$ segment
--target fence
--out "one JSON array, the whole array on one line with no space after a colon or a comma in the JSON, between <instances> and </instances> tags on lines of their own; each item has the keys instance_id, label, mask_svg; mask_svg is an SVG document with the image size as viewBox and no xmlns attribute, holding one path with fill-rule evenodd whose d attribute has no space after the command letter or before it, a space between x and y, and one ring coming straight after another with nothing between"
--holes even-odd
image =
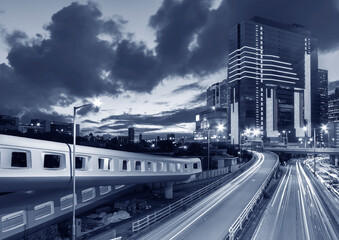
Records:
<instances>
[{"instance_id":1,"label":"fence","mask_svg":"<svg viewBox=\"0 0 339 240\"><path fill-rule=\"evenodd\" d=\"M236 233L239 229L242 229L242 225L245 220L249 218L248 217L253 208L257 202L261 197L264 191L268 185L274 173L278 166L279 162L278 158L275 164L261 186L260 187L254 196L242 212L229 229L229 233L228 234L225 238L226 240L229 236L229 240L234 240L234 237Z\"/></svg>"},{"instance_id":2,"label":"fence","mask_svg":"<svg viewBox=\"0 0 339 240\"><path fill-rule=\"evenodd\" d=\"M132 223L132 228L133 232L138 232L142 230L163 219L172 213L176 211L186 205L192 202L208 193L210 191L217 188L218 187L223 184L225 180L227 180L230 176L231 175L227 175L223 177L189 195L173 203L164 208L149 215ZM253 157L252 160L251 160L243 165L243 167L246 167L252 164ZM234 174L240 170L242 169L238 168L234 173ZM217 171L213 170L209 170L212 171L216 171L211 174L217 173ZM212 177L212 175L209 176Z\"/></svg>"},{"instance_id":3,"label":"fence","mask_svg":"<svg viewBox=\"0 0 339 240\"><path fill-rule=\"evenodd\" d=\"M90 238L90 240L119 240L123 239L120 237L116 237L116 230L113 230L102 234L101 235Z\"/></svg>"}]
</instances>

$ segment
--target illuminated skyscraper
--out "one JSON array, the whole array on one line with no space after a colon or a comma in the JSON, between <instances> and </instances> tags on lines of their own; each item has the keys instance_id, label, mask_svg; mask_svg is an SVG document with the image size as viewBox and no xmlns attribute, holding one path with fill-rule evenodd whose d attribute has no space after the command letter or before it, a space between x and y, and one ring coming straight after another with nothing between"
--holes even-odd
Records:
<instances>
[{"instance_id":1,"label":"illuminated skyscraper","mask_svg":"<svg viewBox=\"0 0 339 240\"><path fill-rule=\"evenodd\" d=\"M320 104L320 122L323 124L327 124L328 120L328 114L327 116L328 108L328 70L318 69L319 82L319 86Z\"/></svg>"},{"instance_id":2,"label":"illuminated skyscraper","mask_svg":"<svg viewBox=\"0 0 339 240\"><path fill-rule=\"evenodd\" d=\"M230 125L231 143L238 144L240 140L240 134L244 132L246 128L258 129L262 137L268 140L278 139L279 134L284 130L290 131L289 140L304 136L303 126L307 125L309 136L313 127L319 125L320 111L318 84L318 65L317 40L311 37L311 32L298 24L288 25L258 17L254 17L249 20L241 22L232 28L229 33L229 54L228 77L229 104L228 118Z\"/></svg>"}]
</instances>

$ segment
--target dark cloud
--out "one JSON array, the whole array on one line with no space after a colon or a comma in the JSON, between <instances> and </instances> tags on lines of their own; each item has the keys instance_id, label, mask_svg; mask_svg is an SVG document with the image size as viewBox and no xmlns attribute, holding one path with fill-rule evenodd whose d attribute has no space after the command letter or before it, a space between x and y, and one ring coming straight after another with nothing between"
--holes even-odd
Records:
<instances>
[{"instance_id":1,"label":"dark cloud","mask_svg":"<svg viewBox=\"0 0 339 240\"><path fill-rule=\"evenodd\" d=\"M102 123L105 123L109 121L113 121L116 125L122 124L126 127L132 125L132 124L149 125L169 126L184 123L189 123L193 122L197 113L201 111L205 110L205 107L196 107L191 109L179 109L171 111L165 111L158 114L149 115L135 114L131 114L113 115L108 117L101 120ZM115 125L109 125L114 126Z\"/></svg>"},{"instance_id":2,"label":"dark cloud","mask_svg":"<svg viewBox=\"0 0 339 240\"><path fill-rule=\"evenodd\" d=\"M100 11L94 3L83 4L73 3L53 15L51 21L45 28L50 34L50 38L44 39L38 34L33 38L29 39L22 31L15 31L11 33L5 32L5 39L10 49L8 56L9 65L0 64L0 109L2 113L20 114L37 109L51 111L51 106L59 105L64 107L70 105L78 98L85 98L103 95L113 96L121 93L126 90L141 92L149 92L164 78L161 72L157 67L157 61L151 50L147 49L145 44L133 41L129 35L127 39L123 37L123 26L124 22L121 18L103 19ZM77 112L81 115L86 115L90 110L82 109ZM108 37L112 41L104 41Z\"/></svg>"},{"instance_id":3,"label":"dark cloud","mask_svg":"<svg viewBox=\"0 0 339 240\"><path fill-rule=\"evenodd\" d=\"M63 122L73 122L73 116L71 115L63 115L58 113L54 111L49 112L45 112L37 110L31 110L33 111L28 111L23 115L20 118L22 122L30 122L31 119L36 119L52 121Z\"/></svg>"},{"instance_id":4,"label":"dark cloud","mask_svg":"<svg viewBox=\"0 0 339 240\"><path fill-rule=\"evenodd\" d=\"M160 101L162 102L154 102L154 104L161 105L168 105L168 102Z\"/></svg>"},{"instance_id":5,"label":"dark cloud","mask_svg":"<svg viewBox=\"0 0 339 240\"><path fill-rule=\"evenodd\" d=\"M220 70L226 68L228 56L228 33L231 27L242 21L249 19L254 16L259 16L288 24L299 23L312 31L312 36L318 39L319 49L323 51L328 51L339 47L339 32L335 23L339 21L339 16L338 5L333 1L321 1L295 0L278 1L258 0L223 0L217 9L210 10L210 1L205 1L201 0L197 1L183 0L184 1L165 0L157 13L150 18L150 24L156 31L156 37L157 45L156 50L160 62L166 66L168 70L168 74L176 74L180 75L190 73L200 75L206 75ZM193 42L194 47L189 49Z\"/></svg>"},{"instance_id":6,"label":"dark cloud","mask_svg":"<svg viewBox=\"0 0 339 240\"><path fill-rule=\"evenodd\" d=\"M96 124L99 124L100 122L95 121L88 119L85 120L81 122L84 123Z\"/></svg>"},{"instance_id":7,"label":"dark cloud","mask_svg":"<svg viewBox=\"0 0 339 240\"><path fill-rule=\"evenodd\" d=\"M172 91L172 94L177 94L190 90L202 90L202 87L198 84L200 83L190 83L192 84L183 85Z\"/></svg>"},{"instance_id":8,"label":"dark cloud","mask_svg":"<svg viewBox=\"0 0 339 240\"><path fill-rule=\"evenodd\" d=\"M226 68L228 55L228 31L234 25L255 15L290 24L297 23L306 26L319 41L319 50L328 51L339 47L339 32L335 23L339 22L338 3L333 1L288 0L283 1L245 0L223 0L218 8L211 10L211 0L164 0L158 11L150 18L149 25L156 31L156 49L149 49L144 43L134 41L131 34L124 33L124 20L116 15L110 19L104 19L100 10L95 3L83 4L73 3L54 14L49 24L45 27L51 37L45 38L38 34L33 38L28 38L25 33L18 31L4 34L10 50L8 56L9 65L0 64L0 112L6 114L27 116L32 113L40 114L50 112L53 117L52 106L56 105L66 107L80 99L104 95L112 96L122 94L127 90L139 92L151 92L165 77L189 74L203 76ZM139 123L146 124L170 125L185 122L191 122L198 108L180 110L165 112L158 116L124 115L112 116L112 120L125 121L129 124ZM198 84L189 84L177 89L173 93L179 93L191 88L198 89ZM205 92L196 96L190 104L199 104L205 99ZM78 113L85 116L89 110L83 109Z\"/></svg>"},{"instance_id":9,"label":"dark cloud","mask_svg":"<svg viewBox=\"0 0 339 240\"><path fill-rule=\"evenodd\" d=\"M189 46L193 39L195 33L197 33L199 29L205 25L209 14L210 1L203 0L189 1L180 1L164 0L160 8L155 15L150 18L150 24L156 31L156 40L157 44L156 49L157 55L163 67L165 65L168 72L179 73L183 73L187 72L186 67L187 62L191 54Z\"/></svg>"},{"instance_id":10,"label":"dark cloud","mask_svg":"<svg viewBox=\"0 0 339 240\"><path fill-rule=\"evenodd\" d=\"M200 104L204 102L206 103L206 100L207 96L205 91L203 92L202 92L196 95L192 98L192 100L187 103L188 106Z\"/></svg>"}]
</instances>

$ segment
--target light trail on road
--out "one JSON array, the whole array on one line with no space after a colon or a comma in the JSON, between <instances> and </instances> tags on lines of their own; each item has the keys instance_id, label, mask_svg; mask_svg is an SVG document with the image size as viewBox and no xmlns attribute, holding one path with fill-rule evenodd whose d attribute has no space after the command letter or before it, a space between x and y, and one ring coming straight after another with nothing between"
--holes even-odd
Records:
<instances>
[{"instance_id":1,"label":"light trail on road","mask_svg":"<svg viewBox=\"0 0 339 240\"><path fill-rule=\"evenodd\" d=\"M300 161L291 161L294 162L287 166L284 176L281 181L256 230L251 239L283 239L296 240L303 239L307 240L312 239L319 240L324 239L338 239L338 233L339 229L338 224L330 215L318 193L312 184L314 184L309 177ZM277 199L280 199L279 205Z\"/></svg>"},{"instance_id":2,"label":"light trail on road","mask_svg":"<svg viewBox=\"0 0 339 240\"><path fill-rule=\"evenodd\" d=\"M260 178L266 176L261 170L265 159L264 154L255 152L259 159L253 166L224 186L220 188L192 206L191 208L173 217L145 235L138 239L220 239L224 238L233 222L239 215L248 202L253 197L245 188L245 192L241 190L244 185L252 184L259 187L261 182L256 174L260 174ZM269 165L264 167L273 167L273 163ZM233 199L233 202L231 201L233 196L239 196ZM256 190L252 189L254 195ZM232 204L238 204L238 206L230 205ZM245 194L247 197L241 197ZM230 199L229 204L227 204Z\"/></svg>"}]
</instances>

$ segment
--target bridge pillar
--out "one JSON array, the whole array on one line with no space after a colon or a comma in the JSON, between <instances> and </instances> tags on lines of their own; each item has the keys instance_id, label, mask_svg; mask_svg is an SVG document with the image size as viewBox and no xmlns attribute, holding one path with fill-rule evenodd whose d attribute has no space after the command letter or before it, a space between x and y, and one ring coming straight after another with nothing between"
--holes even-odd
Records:
<instances>
[{"instance_id":1,"label":"bridge pillar","mask_svg":"<svg viewBox=\"0 0 339 240\"><path fill-rule=\"evenodd\" d=\"M334 166L338 166L339 164L339 155L330 155L330 163L334 165Z\"/></svg>"},{"instance_id":2,"label":"bridge pillar","mask_svg":"<svg viewBox=\"0 0 339 240\"><path fill-rule=\"evenodd\" d=\"M165 187L165 199L173 199L173 182L166 182Z\"/></svg>"}]
</instances>

